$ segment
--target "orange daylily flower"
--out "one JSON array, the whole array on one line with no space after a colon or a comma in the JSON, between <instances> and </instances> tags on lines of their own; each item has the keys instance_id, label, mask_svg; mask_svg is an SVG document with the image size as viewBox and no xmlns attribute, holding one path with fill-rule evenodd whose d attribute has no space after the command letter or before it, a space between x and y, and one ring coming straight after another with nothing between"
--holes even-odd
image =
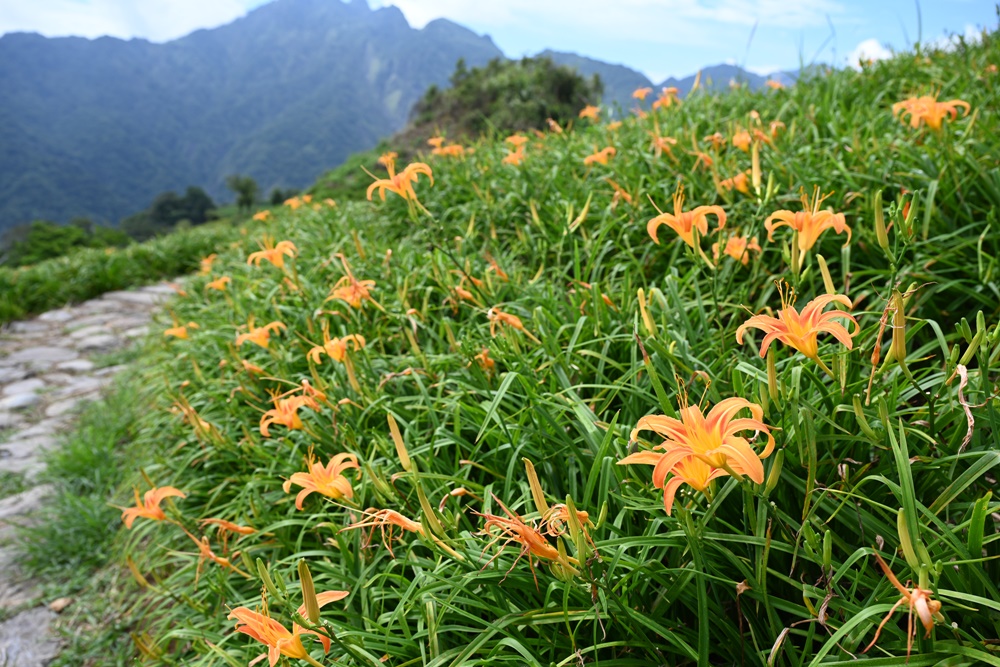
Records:
<instances>
[{"instance_id":1,"label":"orange daylily flower","mask_svg":"<svg viewBox=\"0 0 1000 667\"><path fill-rule=\"evenodd\" d=\"M662 88L660 97L652 103L653 109L668 108L674 104L680 105L681 103L678 97L678 88L670 86Z\"/></svg>"},{"instance_id":2,"label":"orange daylily flower","mask_svg":"<svg viewBox=\"0 0 1000 667\"><path fill-rule=\"evenodd\" d=\"M252 374L264 374L264 369L244 359L240 359L241 363L244 369L248 372Z\"/></svg>"},{"instance_id":3,"label":"orange daylily flower","mask_svg":"<svg viewBox=\"0 0 1000 667\"><path fill-rule=\"evenodd\" d=\"M852 337L859 332L859 326L856 320L850 313L839 310L832 310L824 313L823 308L832 303L840 303L848 308L852 308L852 302L847 296L826 294L818 296L807 304L800 314L794 307L794 291L790 290L782 295L782 307L776 318L765 315L753 315L736 330L736 342L742 344L745 331L749 328L761 329L766 334L762 341L760 355L764 358L771 343L776 340L796 349L807 357L818 362L829 374L829 370L819 358L817 337L819 333L830 333L850 351L853 347ZM854 323L854 332L850 334L844 325L834 320L839 318Z\"/></svg>"},{"instance_id":4,"label":"orange daylily flower","mask_svg":"<svg viewBox=\"0 0 1000 667\"><path fill-rule=\"evenodd\" d=\"M794 212L787 210L781 210L771 214L765 221L765 227L768 232L768 240L773 242L773 234L775 229L785 226L792 228L797 234L797 242L799 251L803 255L813 247L822 233L831 228L838 234L847 232L847 239L845 245L851 241L851 227L847 225L844 213L835 213L829 210L822 211L818 208L829 195L821 197L817 187L811 204L804 192L801 199L803 210L798 212ZM801 255L799 259L800 264L803 259Z\"/></svg>"},{"instance_id":5,"label":"orange daylily flower","mask_svg":"<svg viewBox=\"0 0 1000 667\"><path fill-rule=\"evenodd\" d=\"M212 266L214 262L218 256L216 253L213 253L200 260L200 268L199 273L202 275L208 275L211 271Z\"/></svg>"},{"instance_id":6,"label":"orange daylily flower","mask_svg":"<svg viewBox=\"0 0 1000 667\"><path fill-rule=\"evenodd\" d=\"M273 237L265 236L260 244L262 249L249 255L247 259L247 265L252 264L259 267L261 262L265 260L269 262L276 267L284 268L284 256L295 257L297 253L297 248L291 241L285 240L278 242L275 246Z\"/></svg>"},{"instance_id":7,"label":"orange daylily flower","mask_svg":"<svg viewBox=\"0 0 1000 667\"><path fill-rule=\"evenodd\" d=\"M727 140L721 132L716 132L711 135L705 136L702 140L711 143L713 149L717 150L725 146Z\"/></svg>"},{"instance_id":8,"label":"orange daylily flower","mask_svg":"<svg viewBox=\"0 0 1000 667\"><path fill-rule=\"evenodd\" d=\"M344 301L353 308L360 308L363 301L368 300L382 311L382 306L371 297L370 290L376 286L375 280L357 280L352 272L344 254L337 253L336 255L340 260L345 271L346 275L338 280L332 289L327 301L336 299Z\"/></svg>"},{"instance_id":9,"label":"orange daylily flower","mask_svg":"<svg viewBox=\"0 0 1000 667\"><path fill-rule=\"evenodd\" d=\"M283 625L269 616L266 607L263 614L245 607L237 607L231 611L228 618L237 620L236 631L245 634L268 646L267 656L270 667L274 667L281 656L305 660L314 667L323 666L311 657L302 643L301 636L307 634L315 635L323 645L325 653L329 651L330 639L313 631L305 629L293 622L292 631L288 631ZM327 591L316 595L317 601L320 607L345 598L350 594L346 591ZM306 613L304 604L298 610L298 614L304 617ZM264 658L263 654L253 662Z\"/></svg>"},{"instance_id":10,"label":"orange daylily flower","mask_svg":"<svg viewBox=\"0 0 1000 667\"><path fill-rule=\"evenodd\" d=\"M540 343L539 339L526 330L520 318L516 316L502 311L499 306L494 306L487 311L487 316L490 322L490 330L492 338L496 336L496 330L498 325L503 325L511 327L522 332L535 343Z\"/></svg>"},{"instance_id":11,"label":"orange daylily flower","mask_svg":"<svg viewBox=\"0 0 1000 667\"><path fill-rule=\"evenodd\" d=\"M284 205L292 209L293 211L296 210L304 204L301 198L296 196L288 199L284 201Z\"/></svg>"},{"instance_id":12,"label":"orange daylily flower","mask_svg":"<svg viewBox=\"0 0 1000 667\"><path fill-rule=\"evenodd\" d=\"M279 321L273 321L262 327L255 327L252 314L248 320L248 332L237 336L236 341L237 348L241 346L246 342L251 342L265 349L269 347L269 340L271 331L285 330L287 328L285 324Z\"/></svg>"},{"instance_id":13,"label":"orange daylily flower","mask_svg":"<svg viewBox=\"0 0 1000 667\"><path fill-rule=\"evenodd\" d=\"M324 326L324 341L323 345L314 347L307 353L307 357L315 363L320 363L321 355L325 353L330 358L338 362L343 363L348 351L348 343L352 344L355 350L365 348L366 342L364 337L356 334L348 334L341 338L330 338L327 330Z\"/></svg>"},{"instance_id":14,"label":"orange daylily flower","mask_svg":"<svg viewBox=\"0 0 1000 667\"><path fill-rule=\"evenodd\" d=\"M597 122L600 112L599 107L592 105L587 105L580 111L578 115L580 119L587 118Z\"/></svg>"},{"instance_id":15,"label":"orange daylily flower","mask_svg":"<svg viewBox=\"0 0 1000 667\"><path fill-rule=\"evenodd\" d=\"M770 135L772 139L777 138L779 131L785 129L785 125L782 121L774 120L769 125Z\"/></svg>"},{"instance_id":16,"label":"orange daylily flower","mask_svg":"<svg viewBox=\"0 0 1000 667\"><path fill-rule=\"evenodd\" d=\"M632 92L632 98L640 100L645 100L648 95L652 92L652 87L641 87Z\"/></svg>"},{"instance_id":17,"label":"orange daylily flower","mask_svg":"<svg viewBox=\"0 0 1000 667\"><path fill-rule=\"evenodd\" d=\"M511 144L516 150L520 148L530 140L528 138L520 134L514 134L509 136L505 140L505 142Z\"/></svg>"},{"instance_id":18,"label":"orange daylily flower","mask_svg":"<svg viewBox=\"0 0 1000 667\"><path fill-rule=\"evenodd\" d=\"M745 172L742 172L730 178L724 179L719 182L719 186L725 190L732 190L734 189L745 194L749 195L750 191L748 183L748 179L749 169Z\"/></svg>"},{"instance_id":19,"label":"orange daylily flower","mask_svg":"<svg viewBox=\"0 0 1000 667\"><path fill-rule=\"evenodd\" d=\"M871 642L861 653L869 651L877 640L881 631L900 605L906 603L909 608L909 615L907 628L907 656L911 653L913 640L917 632L913 619L913 613L916 613L925 630L925 638L929 638L936 621L945 622L940 612L942 605L940 601L931 599L932 591L915 587L911 590L901 584L889 567L878 553L874 553L879 565L885 575L902 596L893 606L877 628L875 635Z\"/></svg>"},{"instance_id":20,"label":"orange daylily flower","mask_svg":"<svg viewBox=\"0 0 1000 667\"><path fill-rule=\"evenodd\" d=\"M266 221L270 218L271 214L270 210L265 209L257 212L252 217L253 220L258 221Z\"/></svg>"},{"instance_id":21,"label":"orange daylily flower","mask_svg":"<svg viewBox=\"0 0 1000 667\"><path fill-rule=\"evenodd\" d=\"M364 528L370 528L363 541L362 548L366 548L370 543L376 526L380 529L383 543L393 558L395 557L391 547L394 529L398 527L404 531L417 533L421 535L425 534L422 524L406 517L395 510L387 509L378 510L370 508L363 513L364 517L361 521L355 522L343 528L339 532L355 529ZM386 529L388 525L388 535Z\"/></svg>"},{"instance_id":22,"label":"orange daylily flower","mask_svg":"<svg viewBox=\"0 0 1000 667\"><path fill-rule=\"evenodd\" d=\"M388 173L388 179L380 179L369 173L376 180L368 186L366 194L368 200L372 201L373 194L377 190L382 201L385 201L385 194L387 190L396 194L409 202L419 204L413 185L418 179L421 174L427 176L433 186L433 176L431 168L427 164L418 162L409 164L403 171L397 174L395 170L395 158L386 153L380 159Z\"/></svg>"},{"instance_id":23,"label":"orange daylily flower","mask_svg":"<svg viewBox=\"0 0 1000 667\"><path fill-rule=\"evenodd\" d=\"M164 337L174 337L182 339L188 339L188 328L195 329L199 328L198 324L194 322L189 322L185 325L174 326L163 331Z\"/></svg>"},{"instance_id":24,"label":"orange daylily flower","mask_svg":"<svg viewBox=\"0 0 1000 667\"><path fill-rule=\"evenodd\" d=\"M443 144L446 139L442 136L436 136L428 139L427 144L433 148L440 148Z\"/></svg>"},{"instance_id":25,"label":"orange daylily flower","mask_svg":"<svg viewBox=\"0 0 1000 667\"><path fill-rule=\"evenodd\" d=\"M503 516L486 513L472 512L486 520L480 533L493 537L484 549L483 554L492 546L502 541L500 548L494 556L483 566L485 570L503 551L506 546L512 544L520 545L520 551L507 573L513 570L519 560L527 555L530 568L534 577L533 559L545 560L560 564L568 570L575 572L574 565L578 565L576 559L561 555L558 549L551 544L545 536L535 525L526 523L519 515L506 507L497 497L492 496L507 516Z\"/></svg>"},{"instance_id":26,"label":"orange daylily flower","mask_svg":"<svg viewBox=\"0 0 1000 667\"><path fill-rule=\"evenodd\" d=\"M520 165L525 158L525 154L522 148L516 150L508 153L502 160L502 163L516 166Z\"/></svg>"},{"instance_id":27,"label":"orange daylily flower","mask_svg":"<svg viewBox=\"0 0 1000 667\"><path fill-rule=\"evenodd\" d=\"M551 131L557 134L563 134L563 129L558 123L558 122L551 118L547 118L546 121L548 126Z\"/></svg>"},{"instance_id":28,"label":"orange daylily flower","mask_svg":"<svg viewBox=\"0 0 1000 667\"><path fill-rule=\"evenodd\" d=\"M466 153L466 149L462 146L458 144L448 144L450 145L435 148L431 151L433 155L452 157L461 157Z\"/></svg>"},{"instance_id":29,"label":"orange daylily flower","mask_svg":"<svg viewBox=\"0 0 1000 667\"><path fill-rule=\"evenodd\" d=\"M937 94L917 97L912 97L894 104L892 108L893 114L899 117L901 121L906 122L905 117L909 115L909 123L912 128L919 129L925 122L933 131L940 131L945 117L955 120L958 116L958 109L962 107L963 115L967 115L971 108L969 103L958 99L942 102L937 102Z\"/></svg>"},{"instance_id":30,"label":"orange daylily flower","mask_svg":"<svg viewBox=\"0 0 1000 667\"><path fill-rule=\"evenodd\" d=\"M223 276L206 284L205 288L206 290L210 289L220 291L225 291L227 286L227 285L231 283L231 278L228 276Z\"/></svg>"},{"instance_id":31,"label":"orange daylily flower","mask_svg":"<svg viewBox=\"0 0 1000 667\"><path fill-rule=\"evenodd\" d=\"M749 240L744 236L733 236L728 239L722 252L734 259L741 262L745 266L748 264L750 251L761 252L761 248L758 243L757 236ZM720 255L720 244L716 242L712 246L713 257L717 260Z\"/></svg>"},{"instance_id":32,"label":"orange daylily flower","mask_svg":"<svg viewBox=\"0 0 1000 667\"><path fill-rule=\"evenodd\" d=\"M696 159L691 169L696 169L701 166L705 169L711 169L714 162L713 158L708 153L698 151L689 154L695 155Z\"/></svg>"},{"instance_id":33,"label":"orange daylily flower","mask_svg":"<svg viewBox=\"0 0 1000 667\"><path fill-rule=\"evenodd\" d=\"M608 146L584 158L584 165L591 165L595 163L599 163L606 166L611 157L615 156L617 152L616 148L612 146Z\"/></svg>"},{"instance_id":34,"label":"orange daylily flower","mask_svg":"<svg viewBox=\"0 0 1000 667\"><path fill-rule=\"evenodd\" d=\"M146 492L140 501L138 489L134 489L136 507L124 508L121 517L126 527L130 530L136 518L142 517L157 521L161 521L167 518L160 506L163 500L169 497L186 498L185 493L171 486L153 487Z\"/></svg>"},{"instance_id":35,"label":"orange daylily flower","mask_svg":"<svg viewBox=\"0 0 1000 667\"><path fill-rule=\"evenodd\" d=\"M622 121L611 121L606 126L607 131L614 131L618 129L623 125Z\"/></svg>"},{"instance_id":36,"label":"orange daylily flower","mask_svg":"<svg viewBox=\"0 0 1000 667\"><path fill-rule=\"evenodd\" d=\"M298 415L298 410L305 406L317 411L320 407L311 396L298 395L285 398L274 396L272 400L275 407L263 413L260 420L259 429L262 436L270 438L269 427L273 424L280 424L291 430L298 430L303 428L303 423Z\"/></svg>"},{"instance_id":37,"label":"orange daylily flower","mask_svg":"<svg viewBox=\"0 0 1000 667\"><path fill-rule=\"evenodd\" d=\"M732 138L732 145L745 152L749 152L752 139L751 134L745 130L739 130Z\"/></svg>"},{"instance_id":38,"label":"orange daylily flower","mask_svg":"<svg viewBox=\"0 0 1000 667\"><path fill-rule=\"evenodd\" d=\"M724 228L726 220L726 212L718 205L704 206L699 206L688 212L683 212L684 197L682 185L674 195L674 213L662 213L650 220L647 224L647 232L655 243L659 244L657 230L659 226L665 224L675 231L685 243L695 249L694 230L697 229L702 237L708 235L708 226L707 215L714 215L718 222L717 229Z\"/></svg>"},{"instance_id":39,"label":"orange daylily flower","mask_svg":"<svg viewBox=\"0 0 1000 667\"><path fill-rule=\"evenodd\" d=\"M283 488L286 493L290 492L292 484L302 487L296 497L295 503L296 509L302 510L305 498L315 492L336 500L345 497L349 499L353 497L353 489L349 480L343 475L344 471L351 469L360 469L355 454L342 453L336 455L324 466L310 456L307 462L309 472L296 472L283 484Z\"/></svg>"},{"instance_id":40,"label":"orange daylily flower","mask_svg":"<svg viewBox=\"0 0 1000 667\"><path fill-rule=\"evenodd\" d=\"M774 90L780 90L785 88L785 85L778 81L773 79L768 79L765 83L766 86Z\"/></svg>"},{"instance_id":41,"label":"orange daylily flower","mask_svg":"<svg viewBox=\"0 0 1000 667\"><path fill-rule=\"evenodd\" d=\"M761 461L772 453L775 443L768 426L762 422L763 410L760 406L738 397L721 400L705 416L697 405L682 407L679 419L657 414L641 418L629 437L634 442L639 431L649 430L664 438L663 442L652 450L637 452L619 461L618 465L645 464L654 466L653 485L663 490L665 511L670 515L676 492L681 485L687 484L698 491L705 492L713 479L734 474L748 477L758 485L764 482L764 471ZM758 454L747 440L739 434L746 431L755 431L768 437L763 451ZM743 409L750 410L751 417L735 418Z\"/></svg>"}]
</instances>

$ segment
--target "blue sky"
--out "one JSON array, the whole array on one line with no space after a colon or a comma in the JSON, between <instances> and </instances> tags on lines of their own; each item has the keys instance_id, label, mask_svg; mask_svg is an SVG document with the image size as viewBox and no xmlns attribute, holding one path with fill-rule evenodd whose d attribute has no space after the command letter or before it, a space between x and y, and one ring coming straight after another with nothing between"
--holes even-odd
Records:
<instances>
[{"instance_id":1,"label":"blue sky","mask_svg":"<svg viewBox=\"0 0 1000 667\"><path fill-rule=\"evenodd\" d=\"M705 65L728 61L761 73L797 67L800 62L820 61L844 66L861 54L877 57L910 47L921 36L924 42L939 40L949 33L971 34L981 27L997 27L995 0L919 0L923 27L918 30L917 1L902 0L368 0L372 5L396 4L418 28L435 18L446 17L490 36L509 57L530 55L546 48L569 51L633 67L658 81L670 75L685 76ZM138 37L164 42L199 28L218 26L269 0L0 0L0 33L23 30L55 35Z\"/></svg>"}]
</instances>

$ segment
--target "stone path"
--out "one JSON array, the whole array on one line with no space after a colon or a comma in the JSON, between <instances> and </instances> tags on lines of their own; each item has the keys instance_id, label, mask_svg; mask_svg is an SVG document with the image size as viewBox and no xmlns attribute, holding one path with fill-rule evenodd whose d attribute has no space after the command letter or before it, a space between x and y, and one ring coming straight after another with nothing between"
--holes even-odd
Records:
<instances>
[{"instance_id":1,"label":"stone path","mask_svg":"<svg viewBox=\"0 0 1000 667\"><path fill-rule=\"evenodd\" d=\"M90 357L121 349L131 340L145 335L157 304L175 293L169 285L162 284L131 291L112 292L82 304L51 311L31 320L12 323L0 330L0 478L21 475L27 490L15 495L0 498L0 667L43 667L58 654L59 643L49 626L67 600L41 600L37 582L25 579L16 569L15 526L30 521L31 512L42 504L49 487L36 483L43 466L40 455L57 444L60 435L72 425L74 409L83 401L96 399L122 366L98 367Z\"/></svg>"}]
</instances>

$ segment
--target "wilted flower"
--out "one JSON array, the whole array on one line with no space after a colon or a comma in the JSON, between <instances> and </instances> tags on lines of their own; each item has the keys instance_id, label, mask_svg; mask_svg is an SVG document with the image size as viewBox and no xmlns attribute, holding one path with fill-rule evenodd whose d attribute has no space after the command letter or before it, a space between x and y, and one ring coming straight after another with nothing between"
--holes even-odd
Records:
<instances>
[{"instance_id":1,"label":"wilted flower","mask_svg":"<svg viewBox=\"0 0 1000 667\"><path fill-rule=\"evenodd\" d=\"M538 339L526 330L520 318L516 316L502 311L499 306L494 306L487 311L487 316L490 322L490 328L491 336L495 337L497 326L502 325L510 327L520 331L536 343L541 343Z\"/></svg>"},{"instance_id":2,"label":"wilted flower","mask_svg":"<svg viewBox=\"0 0 1000 667\"><path fill-rule=\"evenodd\" d=\"M370 543L373 532L377 526L380 530L383 543L393 558L394 556L391 546L394 529L398 527L404 531L417 533L423 535L424 531L422 524L406 517L395 510L387 509L378 510L370 508L364 512L364 518L345 527L340 532L355 529L366 528L370 529L363 543L364 548Z\"/></svg>"},{"instance_id":3,"label":"wilted flower","mask_svg":"<svg viewBox=\"0 0 1000 667\"><path fill-rule=\"evenodd\" d=\"M713 149L717 150L725 146L727 140L721 132L716 132L711 135L705 136L702 140L711 143Z\"/></svg>"},{"instance_id":4,"label":"wilted flower","mask_svg":"<svg viewBox=\"0 0 1000 667\"><path fill-rule=\"evenodd\" d=\"M931 599L932 591L916 587L911 590L902 585L879 554L874 553L879 565L885 575L902 596L893 606L878 627L872 641L862 652L870 650L877 640L882 630L900 605L905 604L909 607L910 618L908 622L907 641L907 656L912 649L912 643L917 631L911 616L916 613L925 630L925 638L929 637L936 621L944 622L940 610L942 605L940 601Z\"/></svg>"}]
</instances>

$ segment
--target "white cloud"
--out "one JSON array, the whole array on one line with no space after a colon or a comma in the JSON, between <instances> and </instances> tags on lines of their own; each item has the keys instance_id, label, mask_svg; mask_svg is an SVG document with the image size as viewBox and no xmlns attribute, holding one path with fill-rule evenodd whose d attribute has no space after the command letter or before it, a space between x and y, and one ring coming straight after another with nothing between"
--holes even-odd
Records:
<instances>
[{"instance_id":1,"label":"white cloud","mask_svg":"<svg viewBox=\"0 0 1000 667\"><path fill-rule=\"evenodd\" d=\"M982 39L983 35L982 30L971 24L966 24L963 33L957 34L944 35L925 44L932 48L950 51L957 47L962 38L968 43L978 44Z\"/></svg>"},{"instance_id":2,"label":"white cloud","mask_svg":"<svg viewBox=\"0 0 1000 667\"><path fill-rule=\"evenodd\" d=\"M893 57L893 52L876 39L872 38L861 42L847 55L846 59L849 66L860 70L860 62L865 61L877 61Z\"/></svg>"},{"instance_id":3,"label":"white cloud","mask_svg":"<svg viewBox=\"0 0 1000 667\"><path fill-rule=\"evenodd\" d=\"M72 35L94 38L105 34L123 38L142 37L155 41L165 41L179 37L199 28L214 27L231 21L246 13L248 0L119 0L0 0L0 34L15 31L38 32L49 37Z\"/></svg>"}]
</instances>

